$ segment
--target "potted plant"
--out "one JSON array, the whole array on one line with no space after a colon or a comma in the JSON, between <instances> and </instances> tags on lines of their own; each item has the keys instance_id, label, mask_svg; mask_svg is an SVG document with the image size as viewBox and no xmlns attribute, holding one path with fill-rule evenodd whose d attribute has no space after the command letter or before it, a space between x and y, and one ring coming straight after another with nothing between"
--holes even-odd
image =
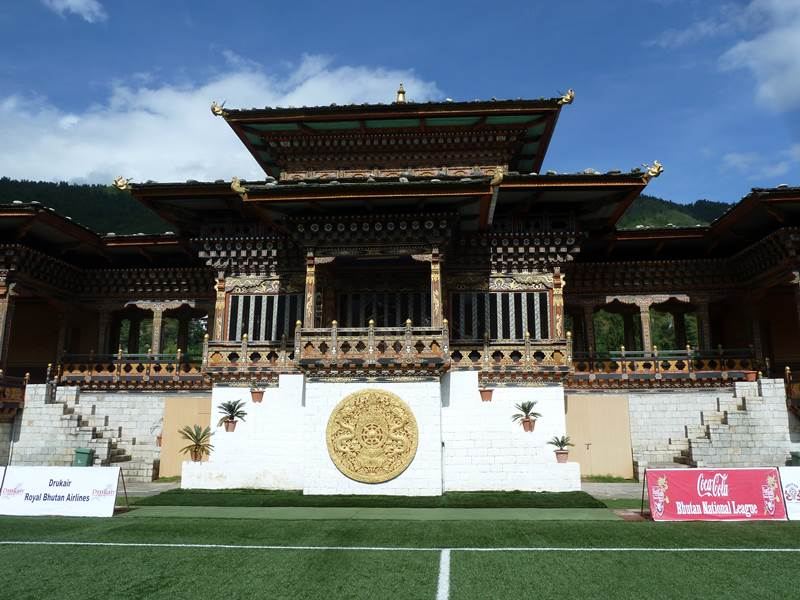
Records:
<instances>
[{"instance_id":1,"label":"potted plant","mask_svg":"<svg viewBox=\"0 0 800 600\"><path fill-rule=\"evenodd\" d=\"M181 437L190 443L179 451L182 453L189 453L193 462L199 462L213 450L213 445L209 442L213 434L208 426L204 428L195 424L193 427L188 425L179 430Z\"/></svg>"},{"instance_id":2,"label":"potted plant","mask_svg":"<svg viewBox=\"0 0 800 600\"><path fill-rule=\"evenodd\" d=\"M264 394L264 390L256 388L251 388L250 392L251 394L251 399L253 403L261 403L263 399Z\"/></svg>"},{"instance_id":3,"label":"potted plant","mask_svg":"<svg viewBox=\"0 0 800 600\"><path fill-rule=\"evenodd\" d=\"M512 415L512 421L517 422L521 422L524 432L532 432L535 426L536 419L541 417L540 413L533 411L538 401L526 401L515 405L515 408L521 412Z\"/></svg>"},{"instance_id":4,"label":"potted plant","mask_svg":"<svg viewBox=\"0 0 800 600\"><path fill-rule=\"evenodd\" d=\"M488 402L492 400L493 389L487 388L479 388L480 397L483 402Z\"/></svg>"},{"instance_id":5,"label":"potted plant","mask_svg":"<svg viewBox=\"0 0 800 600\"><path fill-rule=\"evenodd\" d=\"M574 446L571 441L569 436L564 435L560 437L555 436L547 443L556 447L555 454L558 463L567 463L569 452L570 451L566 448Z\"/></svg>"},{"instance_id":6,"label":"potted plant","mask_svg":"<svg viewBox=\"0 0 800 600\"><path fill-rule=\"evenodd\" d=\"M244 402L240 400L233 401L222 402L218 407L219 412L222 416L218 422L218 426L224 426L226 432L234 432L238 420L239 421L244 421L247 413L243 410Z\"/></svg>"}]
</instances>

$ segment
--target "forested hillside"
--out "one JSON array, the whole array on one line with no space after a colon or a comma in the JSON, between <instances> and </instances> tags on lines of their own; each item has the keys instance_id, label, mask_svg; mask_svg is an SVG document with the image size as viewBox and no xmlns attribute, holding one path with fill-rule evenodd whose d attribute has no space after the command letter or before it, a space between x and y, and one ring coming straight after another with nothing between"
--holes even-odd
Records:
<instances>
[{"instance_id":1,"label":"forested hillside","mask_svg":"<svg viewBox=\"0 0 800 600\"><path fill-rule=\"evenodd\" d=\"M24 181L12 180L3 176L0 180L0 203L9 203L18 200L26 203L36 201L100 233L157 233L171 229L170 225L133 199L129 193L120 191L111 186ZM671 225L678 227L689 227L708 224L730 208L729 204L704 200L699 200L691 204L681 204L642 194L624 215L618 224L619 228L634 228L640 225L648 227L663 227Z\"/></svg>"}]
</instances>

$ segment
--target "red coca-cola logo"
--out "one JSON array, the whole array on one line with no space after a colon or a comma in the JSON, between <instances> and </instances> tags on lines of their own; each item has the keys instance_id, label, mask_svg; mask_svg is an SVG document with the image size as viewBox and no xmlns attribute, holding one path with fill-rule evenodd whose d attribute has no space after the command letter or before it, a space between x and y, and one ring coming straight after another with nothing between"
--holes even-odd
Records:
<instances>
[{"instance_id":1,"label":"red coca-cola logo","mask_svg":"<svg viewBox=\"0 0 800 600\"><path fill-rule=\"evenodd\" d=\"M697 492L699 497L726 497L730 494L727 482L728 475L724 473L715 473L712 477L707 479L703 473L698 476L697 483Z\"/></svg>"}]
</instances>

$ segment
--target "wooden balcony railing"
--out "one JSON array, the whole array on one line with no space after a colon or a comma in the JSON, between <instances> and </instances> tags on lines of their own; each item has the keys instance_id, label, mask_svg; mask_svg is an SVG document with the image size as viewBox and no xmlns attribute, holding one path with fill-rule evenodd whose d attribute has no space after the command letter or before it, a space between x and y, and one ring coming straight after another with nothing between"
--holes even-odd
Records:
<instances>
[{"instance_id":1,"label":"wooden balcony railing","mask_svg":"<svg viewBox=\"0 0 800 600\"><path fill-rule=\"evenodd\" d=\"M55 380L61 385L77 385L87 389L105 390L118 389L134 390L159 389L163 390L178 389L207 389L212 384L204 371L201 358L180 354L125 354L121 352L116 354L65 355L56 369Z\"/></svg>"},{"instance_id":2,"label":"wooden balcony railing","mask_svg":"<svg viewBox=\"0 0 800 600\"><path fill-rule=\"evenodd\" d=\"M339 328L334 320L331 328L298 328L295 340L295 355L299 357L298 364L301 369L318 373L323 373L337 368L362 369L369 371L377 371L386 369L439 371L448 364L448 334L446 321L442 328L416 327L408 320L405 327L375 327L372 321L367 328Z\"/></svg>"},{"instance_id":3,"label":"wooden balcony railing","mask_svg":"<svg viewBox=\"0 0 800 600\"><path fill-rule=\"evenodd\" d=\"M638 351L628 351L623 348L619 351L599 354L575 353L573 360L573 373L570 379L571 383L582 385L595 382L624 381L655 384L661 381L666 385L671 381L700 381L715 382L731 380L742 380L755 375L756 363L752 349L719 349L712 351L699 351L687 346L686 350L661 351L655 348L652 352Z\"/></svg>"},{"instance_id":4,"label":"wooden balcony railing","mask_svg":"<svg viewBox=\"0 0 800 600\"><path fill-rule=\"evenodd\" d=\"M250 342L245 334L241 341L208 341L205 351L204 370L213 381L250 381L254 384L274 382L278 374L291 372L296 370L294 347L284 338L281 342L263 341Z\"/></svg>"}]
</instances>

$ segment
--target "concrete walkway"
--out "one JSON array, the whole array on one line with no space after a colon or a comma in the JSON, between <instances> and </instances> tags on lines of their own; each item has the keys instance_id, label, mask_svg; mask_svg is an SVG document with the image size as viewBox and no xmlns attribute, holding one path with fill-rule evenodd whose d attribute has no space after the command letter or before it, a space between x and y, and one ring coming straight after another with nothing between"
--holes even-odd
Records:
<instances>
[{"instance_id":1,"label":"concrete walkway","mask_svg":"<svg viewBox=\"0 0 800 600\"><path fill-rule=\"evenodd\" d=\"M582 482L581 490L601 500L606 499L636 499L641 498L642 490L642 483L633 482L615 483L600 483Z\"/></svg>"},{"instance_id":2,"label":"concrete walkway","mask_svg":"<svg viewBox=\"0 0 800 600\"><path fill-rule=\"evenodd\" d=\"M127 482L125 487L129 497L143 497L156 495L168 490L176 489L180 487L180 481L174 481L164 482L155 481L151 482ZM121 483L118 488L118 498L124 498L123 488Z\"/></svg>"},{"instance_id":3,"label":"concrete walkway","mask_svg":"<svg viewBox=\"0 0 800 600\"><path fill-rule=\"evenodd\" d=\"M405 520L438 521L503 520L536 521L571 520L594 521L620 520L619 516L609 509L582 509L578 508L558 509L511 508L485 509L435 508L355 508L333 507L195 507L185 506L141 507L135 506L128 512L120 513L118 517L127 518L157 517L174 518L212 518L290 520Z\"/></svg>"}]
</instances>

